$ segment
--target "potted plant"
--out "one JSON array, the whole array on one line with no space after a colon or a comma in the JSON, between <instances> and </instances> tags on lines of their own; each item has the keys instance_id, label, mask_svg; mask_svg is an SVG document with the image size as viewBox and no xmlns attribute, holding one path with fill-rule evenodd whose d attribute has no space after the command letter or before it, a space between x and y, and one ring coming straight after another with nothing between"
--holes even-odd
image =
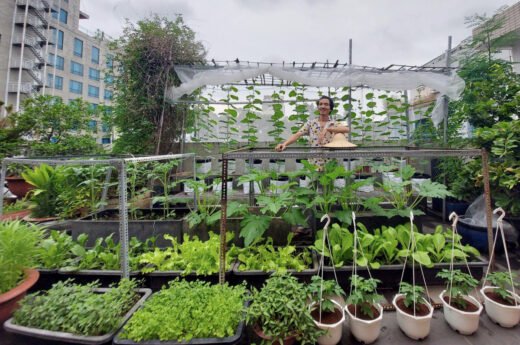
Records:
<instances>
[{"instance_id":1,"label":"potted plant","mask_svg":"<svg viewBox=\"0 0 520 345\"><path fill-rule=\"evenodd\" d=\"M7 331L32 337L37 338L69 343L92 344L102 344L110 341L122 324L139 306L151 293L151 289L138 289L136 281L123 279L117 285L112 285L108 288L99 288L97 283L82 285L73 283L69 280L56 283L47 291L40 291L29 295L20 302L20 309L15 312L13 318L7 321L4 326Z\"/></svg>"},{"instance_id":2,"label":"potted plant","mask_svg":"<svg viewBox=\"0 0 520 345\"><path fill-rule=\"evenodd\" d=\"M512 283L515 288L520 285L512 280L517 278L517 274L513 273L511 275L507 272L493 272L488 274L487 279L491 282L492 286L482 286L481 293L484 298L484 306L487 314L491 320L503 327L509 328L514 326L520 322L520 297L515 293L507 289Z\"/></svg>"},{"instance_id":3,"label":"potted plant","mask_svg":"<svg viewBox=\"0 0 520 345\"><path fill-rule=\"evenodd\" d=\"M23 178L34 187L31 195L31 199L35 204L31 211L31 215L35 218L55 217L58 212L57 200L58 202L59 189L64 177L62 171L58 168L53 168L45 164L35 167L31 170L29 169L22 173Z\"/></svg>"},{"instance_id":4,"label":"potted plant","mask_svg":"<svg viewBox=\"0 0 520 345\"><path fill-rule=\"evenodd\" d=\"M341 340L342 332L342 327L345 319L344 308L345 302L343 297L345 293L335 280L323 280L323 278L318 276L313 276L311 283L308 287L311 297L311 303L309 307L316 326L327 332L317 339L318 344L323 345L335 345Z\"/></svg>"},{"instance_id":5,"label":"potted plant","mask_svg":"<svg viewBox=\"0 0 520 345\"><path fill-rule=\"evenodd\" d=\"M262 343L290 345L296 340L302 343L312 343L322 335L323 331L316 327L306 301L309 296L308 292L304 285L298 281L295 277L291 276L275 274L267 280L260 291L254 288L252 290L252 301L246 312L246 323L251 326L259 337L263 339Z\"/></svg>"},{"instance_id":6,"label":"potted plant","mask_svg":"<svg viewBox=\"0 0 520 345\"><path fill-rule=\"evenodd\" d=\"M143 307L133 314L114 340L114 344L166 344L202 344L206 343L233 344L240 338L244 327L244 314L246 295L246 289L244 285L233 286L216 284L212 285L206 282L196 281L176 280L170 282L169 286L154 294L144 303Z\"/></svg>"},{"instance_id":7,"label":"potted plant","mask_svg":"<svg viewBox=\"0 0 520 345\"><path fill-rule=\"evenodd\" d=\"M377 294L376 290L377 284L382 281L372 278L366 279L356 274L350 277L352 289L352 293L348 298L345 310L349 317L349 324L352 335L359 341L368 344L372 343L378 338L381 329L383 313L383 308L378 302L383 300L383 296Z\"/></svg>"},{"instance_id":8,"label":"potted plant","mask_svg":"<svg viewBox=\"0 0 520 345\"><path fill-rule=\"evenodd\" d=\"M442 291L439 297L442 301L444 315L447 322L452 328L461 334L469 335L475 332L478 328L480 314L482 310L482 306L477 299L468 295L469 291L476 286L479 282L470 275L459 270L452 270L444 269L436 275L445 280L449 288Z\"/></svg>"},{"instance_id":9,"label":"potted plant","mask_svg":"<svg viewBox=\"0 0 520 345\"><path fill-rule=\"evenodd\" d=\"M37 265L38 249L38 244L42 236L42 231L35 225L34 225L17 220L13 221L0 221L0 322L6 320L17 306L17 302L23 298L27 290L37 282L39 275L38 271L31 269Z\"/></svg>"},{"instance_id":10,"label":"potted plant","mask_svg":"<svg viewBox=\"0 0 520 345\"><path fill-rule=\"evenodd\" d=\"M420 340L426 338L430 331L430 324L433 314L433 307L421 296L424 292L424 288L420 286L410 284L406 282L401 282L398 295L397 293L392 302L395 308L398 324L402 331L409 337L415 340Z\"/></svg>"}]
</instances>

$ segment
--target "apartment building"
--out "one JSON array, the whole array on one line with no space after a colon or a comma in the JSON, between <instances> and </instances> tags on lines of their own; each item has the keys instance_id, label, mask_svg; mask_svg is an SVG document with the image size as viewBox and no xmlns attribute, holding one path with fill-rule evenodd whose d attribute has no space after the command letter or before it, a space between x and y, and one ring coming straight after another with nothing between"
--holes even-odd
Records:
<instances>
[{"instance_id":1,"label":"apartment building","mask_svg":"<svg viewBox=\"0 0 520 345\"><path fill-rule=\"evenodd\" d=\"M112 56L108 49L109 38L101 32L91 34L80 30L80 20L86 20L90 17L80 10L80 0L1 0L0 6L0 98L7 104L13 104L16 111L20 110L24 99L39 94L58 96L67 102L80 97L95 107L101 104L111 105L112 95L110 88L113 78L104 71L112 64ZM114 132L99 119L91 122L91 128L97 128L97 142L105 147L112 144Z\"/></svg>"}]
</instances>

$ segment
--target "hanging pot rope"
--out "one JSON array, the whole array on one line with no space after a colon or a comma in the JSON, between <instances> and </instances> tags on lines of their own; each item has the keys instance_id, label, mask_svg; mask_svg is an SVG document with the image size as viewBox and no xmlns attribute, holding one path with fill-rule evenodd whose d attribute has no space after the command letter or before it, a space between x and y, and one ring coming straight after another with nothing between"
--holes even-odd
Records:
<instances>
[{"instance_id":1,"label":"hanging pot rope","mask_svg":"<svg viewBox=\"0 0 520 345\"><path fill-rule=\"evenodd\" d=\"M510 283L512 288L513 297L515 293L514 281L513 280L507 248L505 240L505 237L503 229L503 220L506 214L504 210L500 206L493 211L493 215L494 214L502 213L497 220L497 231L496 231L493 243L492 251L490 255L490 258L494 257L495 250L497 242L498 234L500 233L502 237L502 241L506 260L507 267L510 279ZM491 264L492 260L490 259L488 265L482 286L486 286L487 278L491 268ZM518 302L516 298L512 298L515 302L515 306L517 306Z\"/></svg>"}]
</instances>

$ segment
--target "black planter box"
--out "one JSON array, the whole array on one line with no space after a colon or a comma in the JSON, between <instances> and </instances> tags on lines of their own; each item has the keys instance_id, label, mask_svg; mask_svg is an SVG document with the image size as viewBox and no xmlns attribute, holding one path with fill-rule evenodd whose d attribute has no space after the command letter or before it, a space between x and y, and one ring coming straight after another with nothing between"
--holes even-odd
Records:
<instances>
[{"instance_id":1,"label":"black planter box","mask_svg":"<svg viewBox=\"0 0 520 345\"><path fill-rule=\"evenodd\" d=\"M4 323L4 329L9 332L34 338L49 340L56 342L84 344L91 344L93 345L110 343L115 334L119 331L119 328L109 333L99 336L86 336L76 335L71 333L51 331L27 327L16 325L12 323L12 317ZM123 325L140 306L151 294L151 289L138 289L138 292L142 295L138 302L125 314L120 325ZM108 288L96 288L95 291L102 292L106 292ZM42 342L39 341L36 343L40 344Z\"/></svg>"},{"instance_id":2,"label":"black planter box","mask_svg":"<svg viewBox=\"0 0 520 345\"><path fill-rule=\"evenodd\" d=\"M261 288L267 278L268 279L275 271L266 272L259 270L255 270L239 271L239 267L241 263L239 260L233 269L233 273L232 282L236 284L246 281L248 286L249 287L253 286L257 288ZM318 274L318 263L316 254L313 250L311 254L312 260L311 268L304 269L303 271L298 272L292 269L287 270L287 273L297 278L302 282L310 283L312 276Z\"/></svg>"},{"instance_id":3,"label":"black planter box","mask_svg":"<svg viewBox=\"0 0 520 345\"><path fill-rule=\"evenodd\" d=\"M65 280L71 278L73 278L76 283L87 284L98 280L101 286L109 286L110 284L117 283L121 280L122 276L122 271L118 270L93 270L95 269L79 270L74 271L63 269L58 269L58 275L62 277L60 280ZM137 271L131 271L129 274L130 278L142 278L141 272Z\"/></svg>"},{"instance_id":4,"label":"black planter box","mask_svg":"<svg viewBox=\"0 0 520 345\"><path fill-rule=\"evenodd\" d=\"M158 340L136 341L131 340L127 339L123 339L119 338L119 331L116 335L113 340L113 344L120 345L187 345L191 344L196 345L209 345L213 344L224 345L242 344L244 340L245 332L244 334L245 324L245 320L241 320L237 326L236 332L233 336L222 338L195 338L188 341L168 340L164 341ZM248 301L243 304L247 307ZM142 305L140 308L144 308ZM124 329L124 325L122 328Z\"/></svg>"},{"instance_id":5,"label":"black planter box","mask_svg":"<svg viewBox=\"0 0 520 345\"><path fill-rule=\"evenodd\" d=\"M134 237L143 242L148 238L153 236L157 236L156 246L163 247L171 245L170 241L165 240L162 235L169 234L174 237L178 238L179 242L182 242L182 228L184 220L184 216L190 211L186 208L174 209L179 219L167 220L128 220L128 230L129 238ZM87 246L93 246L95 242L96 238L106 237L113 233L113 239L115 243L119 243L119 220L109 220L97 219L108 216L116 216L120 213L118 209L108 209L80 219L68 222L67 226L70 230L74 240L82 233L87 233L89 236L87 242ZM149 214L153 212L159 215L163 213L163 209L139 209L144 214Z\"/></svg>"},{"instance_id":6,"label":"black planter box","mask_svg":"<svg viewBox=\"0 0 520 345\"><path fill-rule=\"evenodd\" d=\"M47 290L51 288L53 284L58 283L56 282L64 280L67 278L58 273L58 269L47 269L37 268L40 275L38 280L29 290L29 292L35 292L41 290Z\"/></svg>"},{"instance_id":7,"label":"black planter box","mask_svg":"<svg viewBox=\"0 0 520 345\"><path fill-rule=\"evenodd\" d=\"M219 273L208 275L198 275L194 272L186 275L182 275L182 270L178 270L176 271L155 271L148 273L144 274L146 286L151 288L154 291L159 291L164 286L168 285L168 282L177 278L185 280L190 281L200 280L209 282L213 284L219 283ZM236 263L232 262L229 269L225 271L226 281L230 276Z\"/></svg>"}]
</instances>

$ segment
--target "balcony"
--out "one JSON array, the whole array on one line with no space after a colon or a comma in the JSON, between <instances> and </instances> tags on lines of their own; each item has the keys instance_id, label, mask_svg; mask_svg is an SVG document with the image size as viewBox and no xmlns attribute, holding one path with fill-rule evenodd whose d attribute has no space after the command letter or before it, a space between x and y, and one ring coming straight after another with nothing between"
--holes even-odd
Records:
<instances>
[{"instance_id":1,"label":"balcony","mask_svg":"<svg viewBox=\"0 0 520 345\"><path fill-rule=\"evenodd\" d=\"M21 6L25 6L28 4L30 8L41 11L46 9L49 8L49 4L47 2L47 6L43 1L39 0L17 0L17 5Z\"/></svg>"},{"instance_id":2,"label":"balcony","mask_svg":"<svg viewBox=\"0 0 520 345\"><path fill-rule=\"evenodd\" d=\"M31 82L24 82L20 83L9 83L8 86L8 92L13 93L17 93L19 88L20 89L20 93L28 94L32 94L32 93L37 87L37 85L36 85Z\"/></svg>"},{"instance_id":3,"label":"balcony","mask_svg":"<svg viewBox=\"0 0 520 345\"><path fill-rule=\"evenodd\" d=\"M21 66L23 70L29 69L33 69L37 64L38 63L33 60L29 59L24 59L22 62ZM20 69L20 60L15 58L11 62L10 68Z\"/></svg>"},{"instance_id":4,"label":"balcony","mask_svg":"<svg viewBox=\"0 0 520 345\"><path fill-rule=\"evenodd\" d=\"M25 40L21 34L17 35L16 34L13 38L13 44L17 45L21 45L23 41L25 45L35 47L39 47L39 45L38 40L34 37L27 35L25 36Z\"/></svg>"}]
</instances>

